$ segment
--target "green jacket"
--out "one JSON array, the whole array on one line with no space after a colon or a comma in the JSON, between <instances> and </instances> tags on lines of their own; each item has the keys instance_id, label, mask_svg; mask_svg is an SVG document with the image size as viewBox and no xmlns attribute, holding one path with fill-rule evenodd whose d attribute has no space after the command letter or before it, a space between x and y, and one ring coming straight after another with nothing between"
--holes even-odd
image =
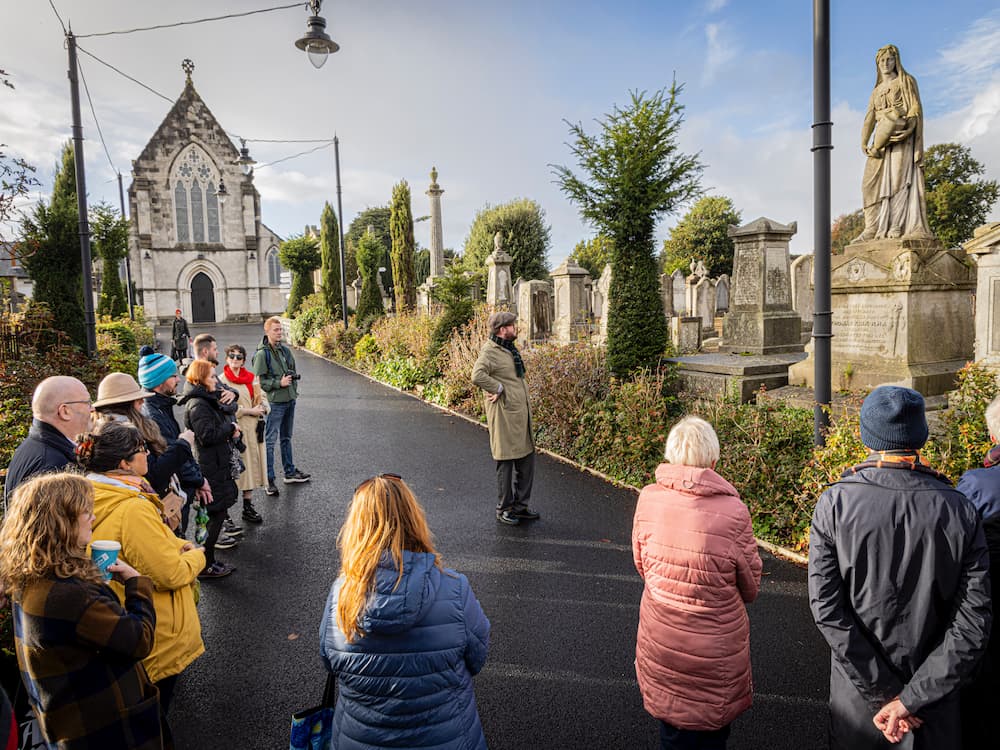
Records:
<instances>
[{"instance_id":1,"label":"green jacket","mask_svg":"<svg viewBox=\"0 0 1000 750\"><path fill-rule=\"evenodd\" d=\"M265 336L253 356L251 368L254 374L258 376L262 390L267 394L268 401L272 404L291 402L297 398L297 381L293 379L287 387L280 386L281 378L287 373L296 370L295 359L290 349L281 342L276 349L271 346Z\"/></svg>"},{"instance_id":2,"label":"green jacket","mask_svg":"<svg viewBox=\"0 0 1000 750\"><path fill-rule=\"evenodd\" d=\"M534 451L528 390L525 378L517 377L513 356L507 350L490 340L486 340L472 371L472 383L487 393L498 393L500 384L504 387L500 398L492 403L484 396L484 400L492 456L496 461L523 458Z\"/></svg>"}]
</instances>

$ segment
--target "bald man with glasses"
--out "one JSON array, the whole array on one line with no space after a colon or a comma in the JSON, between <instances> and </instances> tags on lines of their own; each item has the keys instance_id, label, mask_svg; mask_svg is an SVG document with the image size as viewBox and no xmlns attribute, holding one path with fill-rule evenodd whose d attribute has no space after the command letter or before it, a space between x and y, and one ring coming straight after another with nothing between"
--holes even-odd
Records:
<instances>
[{"instance_id":1,"label":"bald man with glasses","mask_svg":"<svg viewBox=\"0 0 1000 750\"><path fill-rule=\"evenodd\" d=\"M57 471L76 464L75 449L75 437L89 430L91 422L91 399L86 387L80 380L67 376L53 376L41 381L35 389L32 400L33 419L28 436L14 452L7 473L5 484L5 494L8 498L16 487L31 476L48 471Z\"/></svg>"}]
</instances>

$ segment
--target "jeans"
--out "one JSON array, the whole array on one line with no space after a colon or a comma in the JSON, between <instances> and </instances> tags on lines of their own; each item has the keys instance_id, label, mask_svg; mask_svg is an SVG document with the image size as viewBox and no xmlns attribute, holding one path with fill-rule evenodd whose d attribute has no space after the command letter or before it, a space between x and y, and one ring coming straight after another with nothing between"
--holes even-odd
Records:
<instances>
[{"instance_id":1,"label":"jeans","mask_svg":"<svg viewBox=\"0 0 1000 750\"><path fill-rule=\"evenodd\" d=\"M271 409L266 419L265 434L265 441L267 461L267 477L269 483L273 483L275 478L274 457L274 444L280 440L280 449L283 472L286 477L293 475L296 471L293 459L291 442L294 423L294 416L296 400L283 403L271 403Z\"/></svg>"},{"instance_id":2,"label":"jeans","mask_svg":"<svg viewBox=\"0 0 1000 750\"><path fill-rule=\"evenodd\" d=\"M673 726L663 721L659 721L660 727L661 750L725 750L730 731L730 724L717 730L707 730L703 731L682 729Z\"/></svg>"}]
</instances>

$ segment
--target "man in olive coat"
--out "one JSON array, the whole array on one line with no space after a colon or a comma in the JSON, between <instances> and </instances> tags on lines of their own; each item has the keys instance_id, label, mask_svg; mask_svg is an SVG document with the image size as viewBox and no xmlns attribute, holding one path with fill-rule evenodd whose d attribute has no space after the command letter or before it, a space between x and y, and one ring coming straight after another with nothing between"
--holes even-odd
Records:
<instances>
[{"instance_id":1,"label":"man in olive coat","mask_svg":"<svg viewBox=\"0 0 1000 750\"><path fill-rule=\"evenodd\" d=\"M490 437L491 452L496 464L498 490L497 521L509 525L517 525L522 521L537 520L539 515L528 507L533 481L535 448L532 433L530 408L523 361L514 343L517 335L516 316L509 312L496 312L489 317L490 338L484 344L472 372L472 383L484 391L486 416Z\"/></svg>"}]
</instances>

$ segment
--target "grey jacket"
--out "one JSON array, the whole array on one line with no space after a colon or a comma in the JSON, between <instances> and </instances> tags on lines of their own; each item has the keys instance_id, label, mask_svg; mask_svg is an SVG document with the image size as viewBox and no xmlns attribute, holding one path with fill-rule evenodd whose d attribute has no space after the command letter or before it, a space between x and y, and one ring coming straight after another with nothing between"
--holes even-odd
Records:
<instances>
[{"instance_id":1,"label":"grey jacket","mask_svg":"<svg viewBox=\"0 0 1000 750\"><path fill-rule=\"evenodd\" d=\"M880 707L898 695L906 708L925 719L925 726L914 733L914 747L957 747L957 688L968 678L984 650L992 620L987 548L979 517L970 502L934 471L870 466L846 476L821 495L814 513L810 539L809 594L814 620L832 650L831 688L832 747L883 747L871 719Z\"/></svg>"}]
</instances>

